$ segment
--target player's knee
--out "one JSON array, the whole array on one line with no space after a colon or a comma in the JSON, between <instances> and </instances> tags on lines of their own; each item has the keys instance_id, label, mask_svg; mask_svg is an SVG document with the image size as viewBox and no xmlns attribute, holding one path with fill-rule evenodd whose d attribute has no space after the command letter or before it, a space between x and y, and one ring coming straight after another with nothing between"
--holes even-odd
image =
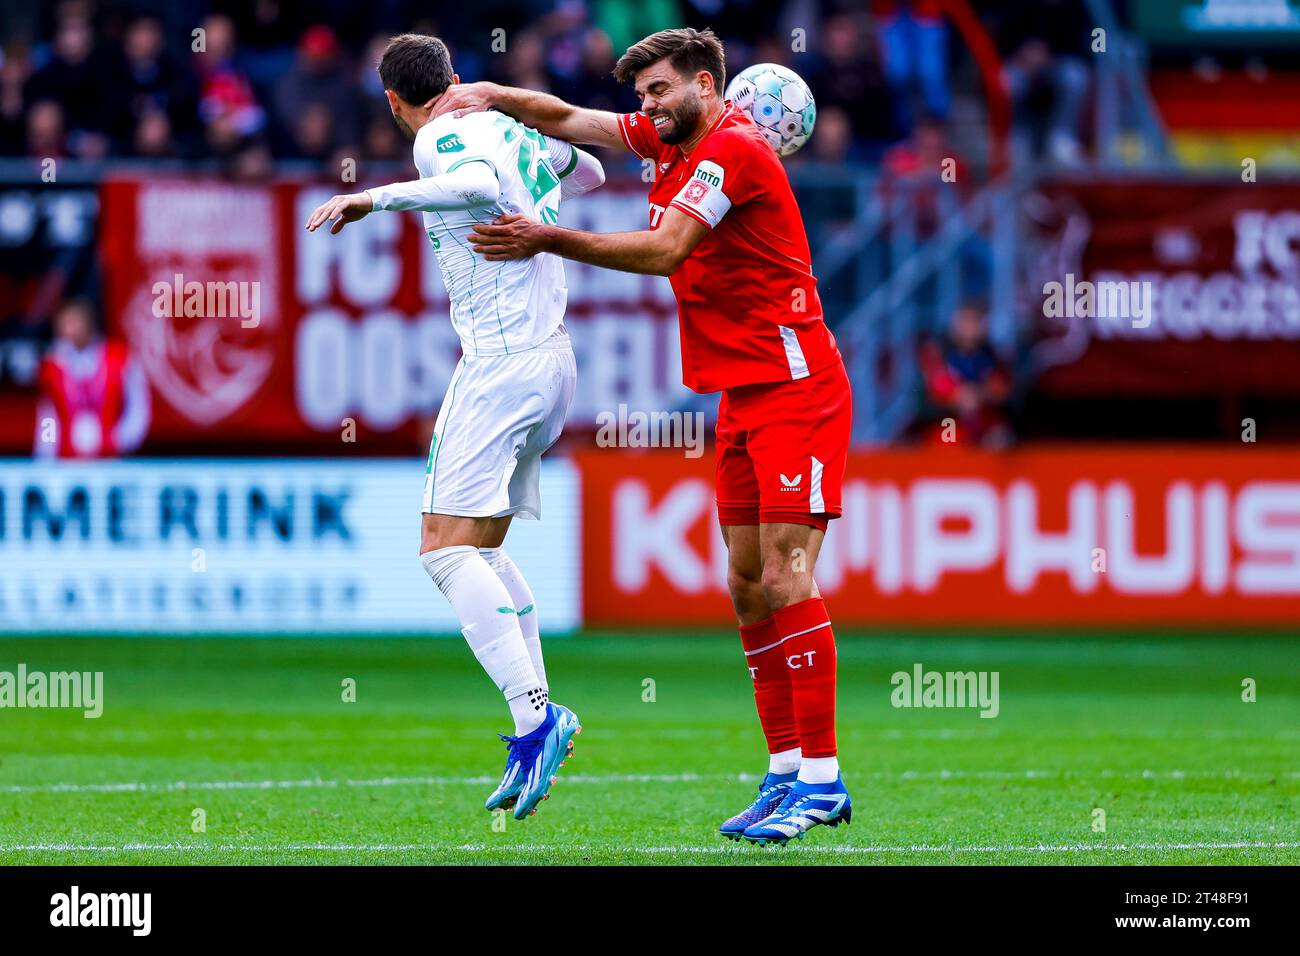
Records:
<instances>
[{"instance_id":1,"label":"player's knee","mask_svg":"<svg viewBox=\"0 0 1300 956\"><path fill-rule=\"evenodd\" d=\"M761 582L761 589L764 599L769 607L775 610L785 606L791 602L792 584L790 569L781 563L769 563L764 566Z\"/></svg>"},{"instance_id":2,"label":"player's knee","mask_svg":"<svg viewBox=\"0 0 1300 956\"><path fill-rule=\"evenodd\" d=\"M733 566L728 566L727 585L735 610L743 617L748 617L762 607L764 603L762 580Z\"/></svg>"},{"instance_id":3,"label":"player's knee","mask_svg":"<svg viewBox=\"0 0 1300 956\"><path fill-rule=\"evenodd\" d=\"M808 598L815 594L815 586L811 573L796 567L794 562L774 556L764 562L761 584L763 595L768 605L773 611Z\"/></svg>"}]
</instances>

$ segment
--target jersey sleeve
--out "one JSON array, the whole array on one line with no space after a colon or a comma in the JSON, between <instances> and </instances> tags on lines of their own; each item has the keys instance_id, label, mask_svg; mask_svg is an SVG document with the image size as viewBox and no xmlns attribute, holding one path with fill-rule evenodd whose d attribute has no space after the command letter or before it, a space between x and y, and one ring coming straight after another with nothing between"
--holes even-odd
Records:
<instances>
[{"instance_id":1,"label":"jersey sleeve","mask_svg":"<svg viewBox=\"0 0 1300 956\"><path fill-rule=\"evenodd\" d=\"M578 152L568 141L549 136L543 135L542 140L547 150L548 158L554 171L559 178L563 179L572 173L578 162Z\"/></svg>"},{"instance_id":2,"label":"jersey sleeve","mask_svg":"<svg viewBox=\"0 0 1300 956\"><path fill-rule=\"evenodd\" d=\"M767 145L729 136L716 136L701 146L700 158L691 177L669 204L711 229L717 226L733 207L754 201L762 195L765 188L763 184L764 173L757 161L756 147Z\"/></svg>"},{"instance_id":3,"label":"jersey sleeve","mask_svg":"<svg viewBox=\"0 0 1300 956\"><path fill-rule=\"evenodd\" d=\"M623 140L628 149L641 159L653 159L658 157L661 144L652 122L647 115L641 112L617 114L619 130Z\"/></svg>"},{"instance_id":4,"label":"jersey sleeve","mask_svg":"<svg viewBox=\"0 0 1300 956\"><path fill-rule=\"evenodd\" d=\"M544 135L542 140L547 152L547 158L561 183L561 199L568 199L582 195L605 184L604 169L595 157L564 140Z\"/></svg>"}]
</instances>

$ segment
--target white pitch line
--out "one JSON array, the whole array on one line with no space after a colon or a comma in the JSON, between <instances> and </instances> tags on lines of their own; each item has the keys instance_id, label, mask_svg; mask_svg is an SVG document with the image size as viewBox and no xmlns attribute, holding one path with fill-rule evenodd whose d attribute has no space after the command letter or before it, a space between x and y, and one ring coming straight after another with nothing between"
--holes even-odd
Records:
<instances>
[{"instance_id":1,"label":"white pitch line","mask_svg":"<svg viewBox=\"0 0 1300 956\"><path fill-rule=\"evenodd\" d=\"M0 845L0 853L41 852L97 853L108 854L142 852L262 853L303 852L382 853L431 851L504 853L613 852L646 855L705 854L737 855L754 852L744 847L722 846L687 846L621 847L580 844L555 844L485 845L292 843L264 845L232 844L130 843L122 845L107 845L56 843ZM921 844L889 846L840 846L822 847L800 846L798 851L842 855L899 854L987 854L1020 852L1035 853L1084 853L1253 849L1298 849L1300 842L1233 841L1177 843L952 846Z\"/></svg>"},{"instance_id":2,"label":"white pitch line","mask_svg":"<svg viewBox=\"0 0 1300 956\"><path fill-rule=\"evenodd\" d=\"M223 790L258 790L336 788L356 787L493 785L499 782L498 778L485 776L446 777L442 776L415 776L362 779L334 779L308 778L295 780L135 782L75 784L69 783L22 785L8 785L0 788L0 793L136 793ZM759 779L754 775L640 774L617 774L599 775L565 774L564 783L587 784L635 783L677 783L709 780L746 782Z\"/></svg>"},{"instance_id":3,"label":"white pitch line","mask_svg":"<svg viewBox=\"0 0 1300 956\"><path fill-rule=\"evenodd\" d=\"M148 782L19 784L0 786L0 793L13 794L38 793L157 793L201 791L356 788L412 786L490 786L498 782L495 777L483 776L417 776L358 779L332 779L312 778L281 780L252 780ZM1290 779L1300 778L1300 771L1273 774L1268 772L1163 770L1117 771L1111 769L1070 771L1029 769L1017 771L938 769L940 770L856 773L849 775L849 780L936 781L973 779L1025 780L1071 778L1182 779L1266 780L1278 777ZM563 776L565 784L598 785L634 783L756 782L761 778L753 774L575 774Z\"/></svg>"}]
</instances>

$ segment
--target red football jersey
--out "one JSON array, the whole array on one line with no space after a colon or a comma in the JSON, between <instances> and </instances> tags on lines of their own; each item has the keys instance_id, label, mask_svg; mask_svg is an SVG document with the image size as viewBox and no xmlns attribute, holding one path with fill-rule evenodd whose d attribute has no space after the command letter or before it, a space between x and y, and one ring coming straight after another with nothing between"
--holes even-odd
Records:
<instances>
[{"instance_id":1,"label":"red football jersey","mask_svg":"<svg viewBox=\"0 0 1300 956\"><path fill-rule=\"evenodd\" d=\"M678 299L684 385L700 393L752 384L805 378L840 359L836 341L824 322L802 218L781 161L750 118L728 101L719 119L688 157L678 146L662 143L645 113L619 114L619 127L627 147L639 157L656 162L655 178L649 196L651 230L656 228L670 204L712 230L669 279Z\"/></svg>"}]
</instances>

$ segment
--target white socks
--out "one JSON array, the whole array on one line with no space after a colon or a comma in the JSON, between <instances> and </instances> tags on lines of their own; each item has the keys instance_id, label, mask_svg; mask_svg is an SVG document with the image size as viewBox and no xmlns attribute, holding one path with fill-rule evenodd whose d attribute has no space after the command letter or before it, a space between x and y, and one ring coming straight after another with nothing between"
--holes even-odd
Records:
<instances>
[{"instance_id":1,"label":"white socks","mask_svg":"<svg viewBox=\"0 0 1300 956\"><path fill-rule=\"evenodd\" d=\"M479 552L506 587L517 613L519 625L540 686L544 690L549 690L543 659L535 601L531 589L523 575L502 547L490 548L480 548Z\"/></svg>"},{"instance_id":2,"label":"white socks","mask_svg":"<svg viewBox=\"0 0 1300 956\"><path fill-rule=\"evenodd\" d=\"M508 701L514 718L516 735L525 735L540 726L546 715L547 692L534 667L511 596L505 584L475 547L453 546L421 554L421 563L436 585L446 597L462 626L462 632L475 656Z\"/></svg>"},{"instance_id":3,"label":"white socks","mask_svg":"<svg viewBox=\"0 0 1300 956\"><path fill-rule=\"evenodd\" d=\"M787 774L798 771L797 779L808 784L833 783L839 775L839 766L837 757L818 758L803 758L799 747L769 755L769 772L776 774Z\"/></svg>"},{"instance_id":4,"label":"white socks","mask_svg":"<svg viewBox=\"0 0 1300 956\"><path fill-rule=\"evenodd\" d=\"M835 782L839 774L839 766L837 757L827 757L823 758L803 758L799 767L798 780L808 784L822 784Z\"/></svg>"},{"instance_id":5,"label":"white socks","mask_svg":"<svg viewBox=\"0 0 1300 956\"><path fill-rule=\"evenodd\" d=\"M802 758L800 747L769 755L769 773L778 774L787 774L797 771L797 779L807 784L816 784L833 783L839 775L839 766L837 757L818 758Z\"/></svg>"},{"instance_id":6,"label":"white socks","mask_svg":"<svg viewBox=\"0 0 1300 956\"><path fill-rule=\"evenodd\" d=\"M807 784L821 784L834 782L839 774L839 766L837 757L818 758L802 758L800 747L769 755L769 773L778 774L787 774L797 771L797 779Z\"/></svg>"},{"instance_id":7,"label":"white socks","mask_svg":"<svg viewBox=\"0 0 1300 956\"><path fill-rule=\"evenodd\" d=\"M801 765L801 749L797 747L770 755L769 764L769 773L780 774L788 774L799 770Z\"/></svg>"}]
</instances>

